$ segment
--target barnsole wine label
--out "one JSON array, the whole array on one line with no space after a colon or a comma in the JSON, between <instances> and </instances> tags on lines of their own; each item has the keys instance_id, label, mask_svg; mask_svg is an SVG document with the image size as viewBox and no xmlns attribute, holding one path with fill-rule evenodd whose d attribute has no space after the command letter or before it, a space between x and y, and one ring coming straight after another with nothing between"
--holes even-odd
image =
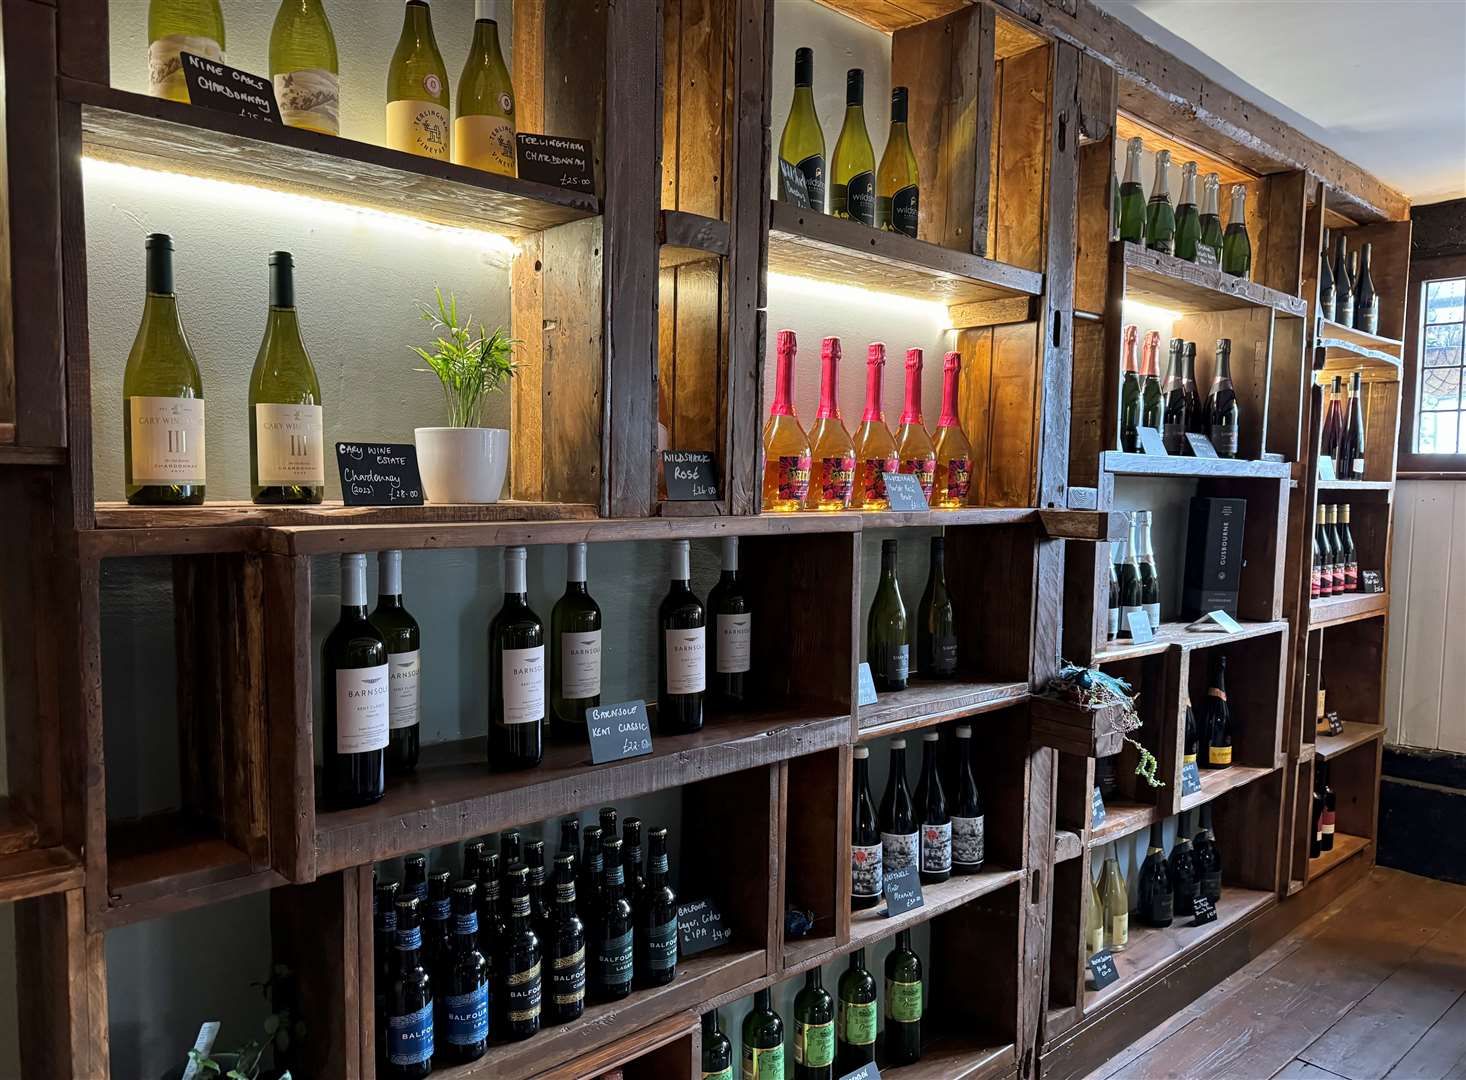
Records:
<instances>
[{"instance_id":1,"label":"barnsole wine label","mask_svg":"<svg viewBox=\"0 0 1466 1080\"><path fill-rule=\"evenodd\" d=\"M718 646L717 671L721 674L742 673L751 670L751 614L721 614L717 615Z\"/></svg>"},{"instance_id":2,"label":"barnsole wine label","mask_svg":"<svg viewBox=\"0 0 1466 1080\"><path fill-rule=\"evenodd\" d=\"M449 119L448 110L432 101L407 99L388 102L386 108L386 139L388 146L402 151L445 161L449 159Z\"/></svg>"},{"instance_id":3,"label":"barnsole wine label","mask_svg":"<svg viewBox=\"0 0 1466 1080\"><path fill-rule=\"evenodd\" d=\"M419 723L420 650L389 654L389 684L390 728L395 729L409 728Z\"/></svg>"},{"instance_id":4,"label":"barnsole wine label","mask_svg":"<svg viewBox=\"0 0 1466 1080\"><path fill-rule=\"evenodd\" d=\"M205 401L201 398L132 396L128 401L132 448L132 475L128 482L140 485L205 484Z\"/></svg>"},{"instance_id":5,"label":"barnsole wine label","mask_svg":"<svg viewBox=\"0 0 1466 1080\"><path fill-rule=\"evenodd\" d=\"M258 481L261 486L325 486L323 442L323 407L319 405L260 403L255 405L258 464Z\"/></svg>"},{"instance_id":6,"label":"barnsole wine label","mask_svg":"<svg viewBox=\"0 0 1466 1080\"><path fill-rule=\"evenodd\" d=\"M355 754L385 749L389 740L390 708L388 664L373 667L338 669L336 675L336 701L337 725L336 752L340 754Z\"/></svg>"},{"instance_id":7,"label":"barnsole wine label","mask_svg":"<svg viewBox=\"0 0 1466 1080\"><path fill-rule=\"evenodd\" d=\"M512 122L504 117L484 115L457 116L453 129L453 160L457 163L482 170L512 176L516 173L515 134Z\"/></svg>"},{"instance_id":8,"label":"barnsole wine label","mask_svg":"<svg viewBox=\"0 0 1466 1080\"><path fill-rule=\"evenodd\" d=\"M149 91L151 96L187 103L189 99L180 53L187 52L213 61L224 62L224 53L217 41L207 37L183 34L165 35L149 45Z\"/></svg>"},{"instance_id":9,"label":"barnsole wine label","mask_svg":"<svg viewBox=\"0 0 1466 1080\"><path fill-rule=\"evenodd\" d=\"M568 700L580 700L599 696L601 681L601 630L581 632L566 632L561 634L562 671L561 676L561 696Z\"/></svg>"},{"instance_id":10,"label":"barnsole wine label","mask_svg":"<svg viewBox=\"0 0 1466 1080\"><path fill-rule=\"evenodd\" d=\"M275 94L282 122L288 126L299 127L334 135L339 134L339 79L337 74L323 69L303 69L291 72L274 74L273 81Z\"/></svg>"},{"instance_id":11,"label":"barnsole wine label","mask_svg":"<svg viewBox=\"0 0 1466 1080\"><path fill-rule=\"evenodd\" d=\"M507 649L503 651L501 673L505 724L534 723L545 716L545 654L544 645L521 649Z\"/></svg>"},{"instance_id":12,"label":"barnsole wine label","mask_svg":"<svg viewBox=\"0 0 1466 1080\"><path fill-rule=\"evenodd\" d=\"M664 630L667 668L666 681L668 694L680 695L705 692L706 687L705 628Z\"/></svg>"}]
</instances>

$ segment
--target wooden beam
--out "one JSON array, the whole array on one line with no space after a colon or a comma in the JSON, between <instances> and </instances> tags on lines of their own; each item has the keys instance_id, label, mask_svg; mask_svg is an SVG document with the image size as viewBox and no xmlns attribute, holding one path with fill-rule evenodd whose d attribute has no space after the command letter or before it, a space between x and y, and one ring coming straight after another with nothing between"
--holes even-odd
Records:
<instances>
[{"instance_id":1,"label":"wooden beam","mask_svg":"<svg viewBox=\"0 0 1466 1080\"><path fill-rule=\"evenodd\" d=\"M1442 203L1413 207L1410 214L1414 226L1411 243L1411 257L1416 259L1466 255L1466 197Z\"/></svg>"}]
</instances>

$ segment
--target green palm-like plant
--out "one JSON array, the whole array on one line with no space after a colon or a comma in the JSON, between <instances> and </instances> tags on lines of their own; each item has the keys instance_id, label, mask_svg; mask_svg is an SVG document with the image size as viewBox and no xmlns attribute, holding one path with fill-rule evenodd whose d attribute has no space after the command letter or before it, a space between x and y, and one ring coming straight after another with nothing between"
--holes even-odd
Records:
<instances>
[{"instance_id":1,"label":"green palm-like plant","mask_svg":"<svg viewBox=\"0 0 1466 1080\"><path fill-rule=\"evenodd\" d=\"M486 324L477 323L470 314L460 323L455 294L443 294L441 287L435 287L435 306L419 302L420 316L439 336L426 348L411 345L412 351L428 365L426 369L437 375L444 391L448 412L448 427L481 427L484 407L488 394L503 387L518 368L511 354L519 341L508 336L500 326L488 334Z\"/></svg>"}]
</instances>

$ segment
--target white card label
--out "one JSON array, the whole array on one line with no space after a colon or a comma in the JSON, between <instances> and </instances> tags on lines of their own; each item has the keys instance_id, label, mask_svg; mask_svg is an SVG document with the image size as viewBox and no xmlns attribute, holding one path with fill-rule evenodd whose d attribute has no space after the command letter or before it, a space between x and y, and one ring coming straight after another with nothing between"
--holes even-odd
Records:
<instances>
[{"instance_id":1,"label":"white card label","mask_svg":"<svg viewBox=\"0 0 1466 1080\"><path fill-rule=\"evenodd\" d=\"M523 649L507 649L503 651L501 676L504 708L504 723L509 724L531 723L543 719L545 712L545 664L544 645Z\"/></svg>"},{"instance_id":2,"label":"white card label","mask_svg":"<svg viewBox=\"0 0 1466 1080\"><path fill-rule=\"evenodd\" d=\"M568 700L578 700L599 696L601 683L601 630L585 632L567 632L561 634L562 669L561 674L561 696Z\"/></svg>"},{"instance_id":3,"label":"white card label","mask_svg":"<svg viewBox=\"0 0 1466 1080\"><path fill-rule=\"evenodd\" d=\"M265 486L325 486L323 444L323 407L318 405L263 403L255 405L258 484Z\"/></svg>"},{"instance_id":4,"label":"white card label","mask_svg":"<svg viewBox=\"0 0 1466 1080\"><path fill-rule=\"evenodd\" d=\"M751 667L751 613L733 615L721 614L717 615L718 645L717 669L719 673L741 673L749 671Z\"/></svg>"},{"instance_id":5,"label":"white card label","mask_svg":"<svg viewBox=\"0 0 1466 1080\"><path fill-rule=\"evenodd\" d=\"M336 675L336 752L343 754L362 753L384 749L388 743L390 708L388 664L367 668L338 669Z\"/></svg>"},{"instance_id":6,"label":"white card label","mask_svg":"<svg viewBox=\"0 0 1466 1080\"><path fill-rule=\"evenodd\" d=\"M687 694L704 692L706 687L705 644L705 627L688 629L665 630L666 674L667 693L672 694Z\"/></svg>"},{"instance_id":7,"label":"white card label","mask_svg":"<svg viewBox=\"0 0 1466 1080\"><path fill-rule=\"evenodd\" d=\"M205 484L205 400L198 398L134 396L128 399L128 405L132 458L132 473L127 482L140 485Z\"/></svg>"},{"instance_id":8,"label":"white card label","mask_svg":"<svg viewBox=\"0 0 1466 1080\"><path fill-rule=\"evenodd\" d=\"M389 654L389 676L390 728L397 729L412 727L419 724L420 650L412 651Z\"/></svg>"}]
</instances>

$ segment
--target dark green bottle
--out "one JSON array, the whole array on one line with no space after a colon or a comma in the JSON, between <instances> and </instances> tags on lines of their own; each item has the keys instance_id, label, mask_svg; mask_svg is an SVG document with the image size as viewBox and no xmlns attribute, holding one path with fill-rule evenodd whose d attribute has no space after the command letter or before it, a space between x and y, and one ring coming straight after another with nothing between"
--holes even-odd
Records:
<instances>
[{"instance_id":1,"label":"dark green bottle","mask_svg":"<svg viewBox=\"0 0 1466 1080\"><path fill-rule=\"evenodd\" d=\"M909 673L909 649L906 613L897 581L897 541L893 539L882 540L881 575L868 617L867 634L867 657L876 687L881 690L898 691L907 688Z\"/></svg>"},{"instance_id":2,"label":"dark green bottle","mask_svg":"<svg viewBox=\"0 0 1466 1080\"><path fill-rule=\"evenodd\" d=\"M646 986L666 985L675 979L678 954L678 920L677 895L669 885L668 832L665 827L653 827L648 834L649 854L645 884L637 893L635 937L635 968L640 984ZM625 825L629 829L634 819L627 818Z\"/></svg>"},{"instance_id":3,"label":"dark green bottle","mask_svg":"<svg viewBox=\"0 0 1466 1080\"><path fill-rule=\"evenodd\" d=\"M1138 137L1128 140L1125 176L1119 191L1119 239L1142 245L1145 240L1146 201L1140 178L1141 160L1143 149L1142 140Z\"/></svg>"},{"instance_id":4,"label":"dark green bottle","mask_svg":"<svg viewBox=\"0 0 1466 1080\"><path fill-rule=\"evenodd\" d=\"M841 1076L875 1060L877 1025L877 987L875 979L865 966L865 952L863 948L854 951L850 956L849 967L841 976L838 983L837 1048L836 1075Z\"/></svg>"},{"instance_id":5,"label":"dark green bottle","mask_svg":"<svg viewBox=\"0 0 1466 1080\"><path fill-rule=\"evenodd\" d=\"M549 990L544 1006L544 1019L547 1024L564 1023L579 1018L584 1010L587 979L586 936L584 924L577 912L575 854L563 851L555 857L554 902L545 949L549 964Z\"/></svg>"},{"instance_id":6,"label":"dark green bottle","mask_svg":"<svg viewBox=\"0 0 1466 1080\"><path fill-rule=\"evenodd\" d=\"M1173 886L1174 912L1177 917L1190 917L1194 915L1194 905L1201 888L1191 836L1189 812L1183 812L1179 819L1175 841L1168 859Z\"/></svg>"},{"instance_id":7,"label":"dark green bottle","mask_svg":"<svg viewBox=\"0 0 1466 1080\"><path fill-rule=\"evenodd\" d=\"M476 1060L486 1054L489 1034L488 963L477 943L476 885L470 881L458 881L451 886L451 902L453 921L450 951L439 966L435 1052L435 1063L459 1064Z\"/></svg>"},{"instance_id":8,"label":"dark green bottle","mask_svg":"<svg viewBox=\"0 0 1466 1080\"><path fill-rule=\"evenodd\" d=\"M1170 151L1163 149L1157 152L1155 162L1155 177L1146 212L1146 247L1169 255L1173 252L1176 227L1175 211L1169 195L1168 176L1170 164Z\"/></svg>"},{"instance_id":9,"label":"dark green bottle","mask_svg":"<svg viewBox=\"0 0 1466 1080\"><path fill-rule=\"evenodd\" d=\"M505 939L498 965L503 1017L500 1029L506 1041L519 1041L533 1036L540 1028L542 997L541 944L531 925L527 867L520 864L510 868L507 875L508 915Z\"/></svg>"},{"instance_id":10,"label":"dark green bottle","mask_svg":"<svg viewBox=\"0 0 1466 1080\"><path fill-rule=\"evenodd\" d=\"M1219 178L1216 172L1206 174L1203 183L1203 200L1200 218L1201 232L1199 245L1211 249L1216 267L1220 267L1222 261L1223 243L1223 233L1219 213Z\"/></svg>"},{"instance_id":11,"label":"dark green bottle","mask_svg":"<svg viewBox=\"0 0 1466 1080\"><path fill-rule=\"evenodd\" d=\"M1226 273L1246 279L1250 278L1252 252L1245 219L1245 209L1246 187L1240 183L1232 186L1229 220L1223 237L1222 268Z\"/></svg>"},{"instance_id":12,"label":"dark green bottle","mask_svg":"<svg viewBox=\"0 0 1466 1080\"><path fill-rule=\"evenodd\" d=\"M833 1080L835 1053L835 1001L822 985L820 967L807 971L805 984L795 997L793 1052L795 1067L794 1074L795 1080Z\"/></svg>"},{"instance_id":13,"label":"dark green bottle","mask_svg":"<svg viewBox=\"0 0 1466 1080\"><path fill-rule=\"evenodd\" d=\"M362 806L379 800L385 792L385 762L389 736L389 659L386 641L368 618L365 554L348 554L341 556L341 604L339 621L322 643L324 760L323 765L323 795L326 805L335 808Z\"/></svg>"},{"instance_id":14,"label":"dark green bottle","mask_svg":"<svg viewBox=\"0 0 1466 1080\"><path fill-rule=\"evenodd\" d=\"M725 711L737 711L747 706L753 683L751 668L752 646L752 604L738 572L738 537L725 537L721 543L722 566L719 580L709 593L707 604L707 616L713 622L707 657L708 669L707 680L713 704Z\"/></svg>"},{"instance_id":15,"label":"dark green bottle","mask_svg":"<svg viewBox=\"0 0 1466 1080\"><path fill-rule=\"evenodd\" d=\"M716 1010L711 1010L702 1015L702 1023L701 1076L702 1080L733 1080L732 1057L731 1043L718 1026L718 1018Z\"/></svg>"},{"instance_id":16,"label":"dark green bottle","mask_svg":"<svg viewBox=\"0 0 1466 1080\"><path fill-rule=\"evenodd\" d=\"M659 735L689 734L701 730L703 725L706 682L706 610L690 586L690 546L687 540L673 542L673 564L669 589L660 606L658 709L656 721Z\"/></svg>"},{"instance_id":17,"label":"dark green bottle","mask_svg":"<svg viewBox=\"0 0 1466 1080\"><path fill-rule=\"evenodd\" d=\"M598 1001L618 1000L630 995L633 979L633 915L630 903L624 896L624 870L622 862L622 841L618 838L602 838L602 852L604 861L601 904L597 921L593 925L592 941L595 953L592 969L592 989Z\"/></svg>"},{"instance_id":18,"label":"dark green bottle","mask_svg":"<svg viewBox=\"0 0 1466 1080\"><path fill-rule=\"evenodd\" d=\"M1176 212L1174 255L1192 263L1196 261L1196 252L1201 234L1200 212L1196 200L1197 163L1193 161L1182 165L1182 184L1180 202Z\"/></svg>"},{"instance_id":19,"label":"dark green bottle","mask_svg":"<svg viewBox=\"0 0 1466 1080\"><path fill-rule=\"evenodd\" d=\"M916 632L917 671L923 678L944 679L956 676L958 661L958 646L954 608L945 582L944 553L944 538L934 535L930 541L929 574L923 594L918 606Z\"/></svg>"},{"instance_id":20,"label":"dark green bottle","mask_svg":"<svg viewBox=\"0 0 1466 1080\"><path fill-rule=\"evenodd\" d=\"M586 710L600 704L602 623L600 609L587 590L587 544L577 543L568 546L565 592L555 605L551 615L551 681L552 733L557 738L584 744L587 737Z\"/></svg>"},{"instance_id":21,"label":"dark green bottle","mask_svg":"<svg viewBox=\"0 0 1466 1080\"><path fill-rule=\"evenodd\" d=\"M527 553L525 547L509 547L504 554L504 602L489 626L489 764L497 771L524 769L538 765L542 759L546 707L544 629L540 618L529 605L527 594Z\"/></svg>"},{"instance_id":22,"label":"dark green bottle","mask_svg":"<svg viewBox=\"0 0 1466 1080\"><path fill-rule=\"evenodd\" d=\"M923 1012L922 968L920 959L911 948L911 930L900 930L897 935L895 947L885 960L885 1062L889 1065L904 1065L916 1063L921 1055L921 1023Z\"/></svg>"},{"instance_id":23,"label":"dark green bottle","mask_svg":"<svg viewBox=\"0 0 1466 1080\"><path fill-rule=\"evenodd\" d=\"M1136 348L1138 329L1133 323L1124 327L1122 332L1123 354L1123 369L1121 391L1120 430L1120 449L1127 453L1137 453L1139 449L1138 429L1141 425L1142 407L1142 396L1141 383L1136 361Z\"/></svg>"},{"instance_id":24,"label":"dark green bottle","mask_svg":"<svg viewBox=\"0 0 1466 1080\"><path fill-rule=\"evenodd\" d=\"M1194 859L1199 881L1199 892L1215 904L1220 901L1222 888L1221 871L1221 856L1212 825L1211 803L1206 803L1200 809L1200 827L1194 839Z\"/></svg>"},{"instance_id":25,"label":"dark green bottle","mask_svg":"<svg viewBox=\"0 0 1466 1080\"><path fill-rule=\"evenodd\" d=\"M761 989L755 993L753 1008L743 1021L742 1032L742 1080L784 1080L783 1023L772 1007L770 989Z\"/></svg>"}]
</instances>

